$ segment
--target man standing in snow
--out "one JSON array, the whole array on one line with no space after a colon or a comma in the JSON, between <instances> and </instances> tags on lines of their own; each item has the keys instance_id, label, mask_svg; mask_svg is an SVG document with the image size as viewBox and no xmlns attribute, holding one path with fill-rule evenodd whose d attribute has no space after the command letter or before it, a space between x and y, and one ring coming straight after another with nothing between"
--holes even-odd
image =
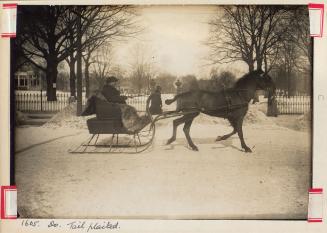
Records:
<instances>
[{"instance_id":1,"label":"man standing in snow","mask_svg":"<svg viewBox=\"0 0 327 233\"><path fill-rule=\"evenodd\" d=\"M150 104L149 110L151 114L161 114L162 112L162 106L161 91L161 87L159 86L157 86L155 91L151 94L149 98Z\"/></svg>"},{"instance_id":2,"label":"man standing in snow","mask_svg":"<svg viewBox=\"0 0 327 233\"><path fill-rule=\"evenodd\" d=\"M270 90L268 92L268 101L267 112L267 116L271 116L276 117L278 116L278 113L277 102L275 94Z\"/></svg>"}]
</instances>

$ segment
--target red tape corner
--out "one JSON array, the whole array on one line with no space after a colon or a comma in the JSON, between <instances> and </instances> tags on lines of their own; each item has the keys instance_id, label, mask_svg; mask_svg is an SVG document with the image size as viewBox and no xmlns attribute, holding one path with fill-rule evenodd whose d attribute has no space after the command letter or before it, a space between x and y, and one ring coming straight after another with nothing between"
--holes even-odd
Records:
<instances>
[{"instance_id":1,"label":"red tape corner","mask_svg":"<svg viewBox=\"0 0 327 233\"><path fill-rule=\"evenodd\" d=\"M321 14L320 29L320 33L318 34L314 34L312 35L310 34L311 37L322 37L323 33L324 21L324 4L314 3L309 3L308 6L309 11L310 9L317 10L321 10Z\"/></svg>"},{"instance_id":2,"label":"red tape corner","mask_svg":"<svg viewBox=\"0 0 327 233\"><path fill-rule=\"evenodd\" d=\"M17 9L17 4L15 3L9 3L7 4L3 4L2 7L3 10L7 10L9 11ZM15 38L16 36L16 32L2 32L0 35L1 38ZM10 13L9 15L8 13L8 17L11 17Z\"/></svg>"},{"instance_id":3,"label":"red tape corner","mask_svg":"<svg viewBox=\"0 0 327 233\"><path fill-rule=\"evenodd\" d=\"M323 204L322 202L323 188L312 188L308 190L309 196L308 216L307 222L312 223L319 223L323 222ZM319 202L312 202L314 198L315 200ZM310 205L314 205L315 206L310 206ZM311 211L309 210L310 208L311 210Z\"/></svg>"},{"instance_id":4,"label":"red tape corner","mask_svg":"<svg viewBox=\"0 0 327 233\"><path fill-rule=\"evenodd\" d=\"M6 207L5 192L11 190L9 191L16 190L17 190L17 187L15 186L0 186L1 188L1 203L0 210L1 208L0 214L1 219L15 219L17 218L17 214L14 216L6 216L6 215L5 211Z\"/></svg>"},{"instance_id":5,"label":"red tape corner","mask_svg":"<svg viewBox=\"0 0 327 233\"><path fill-rule=\"evenodd\" d=\"M12 8L17 8L17 4L3 4L3 8L5 9Z\"/></svg>"}]
</instances>

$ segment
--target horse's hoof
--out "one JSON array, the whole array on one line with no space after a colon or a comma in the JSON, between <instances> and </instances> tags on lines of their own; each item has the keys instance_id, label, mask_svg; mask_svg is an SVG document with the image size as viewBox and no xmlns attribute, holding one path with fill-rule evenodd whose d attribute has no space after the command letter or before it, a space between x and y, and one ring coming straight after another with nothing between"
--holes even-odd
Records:
<instances>
[{"instance_id":1,"label":"horse's hoof","mask_svg":"<svg viewBox=\"0 0 327 233\"><path fill-rule=\"evenodd\" d=\"M191 149L194 151L199 151L198 147L196 146L191 146Z\"/></svg>"},{"instance_id":2,"label":"horse's hoof","mask_svg":"<svg viewBox=\"0 0 327 233\"><path fill-rule=\"evenodd\" d=\"M252 150L248 147L246 147L244 148L246 153L252 153Z\"/></svg>"},{"instance_id":3,"label":"horse's hoof","mask_svg":"<svg viewBox=\"0 0 327 233\"><path fill-rule=\"evenodd\" d=\"M223 136L218 136L215 141L217 141L215 142L223 140L222 137Z\"/></svg>"},{"instance_id":4,"label":"horse's hoof","mask_svg":"<svg viewBox=\"0 0 327 233\"><path fill-rule=\"evenodd\" d=\"M174 140L173 139L169 139L166 143L166 145L167 145L171 144Z\"/></svg>"}]
</instances>

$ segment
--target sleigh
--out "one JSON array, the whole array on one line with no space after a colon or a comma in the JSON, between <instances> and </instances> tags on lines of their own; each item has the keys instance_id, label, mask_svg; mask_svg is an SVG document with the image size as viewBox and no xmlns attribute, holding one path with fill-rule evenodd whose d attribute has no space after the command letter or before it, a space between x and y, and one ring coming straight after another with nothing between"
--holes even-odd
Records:
<instances>
[{"instance_id":1,"label":"sleigh","mask_svg":"<svg viewBox=\"0 0 327 233\"><path fill-rule=\"evenodd\" d=\"M138 153L146 150L151 145L155 131L155 125L151 123L151 122L143 127L136 130L127 129L123 124L122 115L121 104L111 103L105 100L97 99L95 103L95 114L96 116L87 120L87 127L91 136L84 142L74 150L70 151L72 153Z\"/></svg>"}]
</instances>

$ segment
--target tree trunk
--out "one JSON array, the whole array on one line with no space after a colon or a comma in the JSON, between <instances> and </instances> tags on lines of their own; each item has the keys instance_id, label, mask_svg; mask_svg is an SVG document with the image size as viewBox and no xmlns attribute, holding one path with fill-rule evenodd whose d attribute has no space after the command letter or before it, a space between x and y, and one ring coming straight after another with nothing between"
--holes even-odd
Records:
<instances>
[{"instance_id":1,"label":"tree trunk","mask_svg":"<svg viewBox=\"0 0 327 233\"><path fill-rule=\"evenodd\" d=\"M263 64L262 58L257 58L257 70L262 70L262 62Z\"/></svg>"},{"instance_id":2,"label":"tree trunk","mask_svg":"<svg viewBox=\"0 0 327 233\"><path fill-rule=\"evenodd\" d=\"M85 62L84 66L85 64L85 89L86 93L85 94L87 99L89 97L90 93L90 87L89 72L89 68L90 64L88 59L86 59Z\"/></svg>"},{"instance_id":3,"label":"tree trunk","mask_svg":"<svg viewBox=\"0 0 327 233\"><path fill-rule=\"evenodd\" d=\"M70 56L69 66L70 72L70 92L71 96L77 97L76 96L76 78L75 67L76 59L72 56L74 55Z\"/></svg>"},{"instance_id":4,"label":"tree trunk","mask_svg":"<svg viewBox=\"0 0 327 233\"><path fill-rule=\"evenodd\" d=\"M289 68L287 70L287 96L289 99L292 95L292 90L291 85L292 87L292 81L291 72Z\"/></svg>"},{"instance_id":5,"label":"tree trunk","mask_svg":"<svg viewBox=\"0 0 327 233\"><path fill-rule=\"evenodd\" d=\"M56 84L57 79L57 75L58 73L57 69L58 63L53 61L49 61L51 62L48 62L46 71L47 89L47 101L57 101L56 95L57 83Z\"/></svg>"},{"instance_id":6,"label":"tree trunk","mask_svg":"<svg viewBox=\"0 0 327 233\"><path fill-rule=\"evenodd\" d=\"M77 23L77 27L78 31L77 32L77 53L76 57L77 63L77 86L77 116L80 116L82 112L82 49L81 42L82 38L81 25L81 18L82 17L78 16Z\"/></svg>"},{"instance_id":7,"label":"tree trunk","mask_svg":"<svg viewBox=\"0 0 327 233\"><path fill-rule=\"evenodd\" d=\"M252 104L254 104L258 102L259 102L259 98L258 91L255 91L255 94L253 99ZM255 71L254 70L254 62L250 62L252 63L248 64L249 66L249 72Z\"/></svg>"},{"instance_id":8,"label":"tree trunk","mask_svg":"<svg viewBox=\"0 0 327 233\"><path fill-rule=\"evenodd\" d=\"M255 71L254 70L254 63L252 62L253 63L248 63L249 68L249 72Z\"/></svg>"},{"instance_id":9,"label":"tree trunk","mask_svg":"<svg viewBox=\"0 0 327 233\"><path fill-rule=\"evenodd\" d=\"M264 57L264 65L265 71L264 69L265 73L268 73L268 63L266 55Z\"/></svg>"}]
</instances>

